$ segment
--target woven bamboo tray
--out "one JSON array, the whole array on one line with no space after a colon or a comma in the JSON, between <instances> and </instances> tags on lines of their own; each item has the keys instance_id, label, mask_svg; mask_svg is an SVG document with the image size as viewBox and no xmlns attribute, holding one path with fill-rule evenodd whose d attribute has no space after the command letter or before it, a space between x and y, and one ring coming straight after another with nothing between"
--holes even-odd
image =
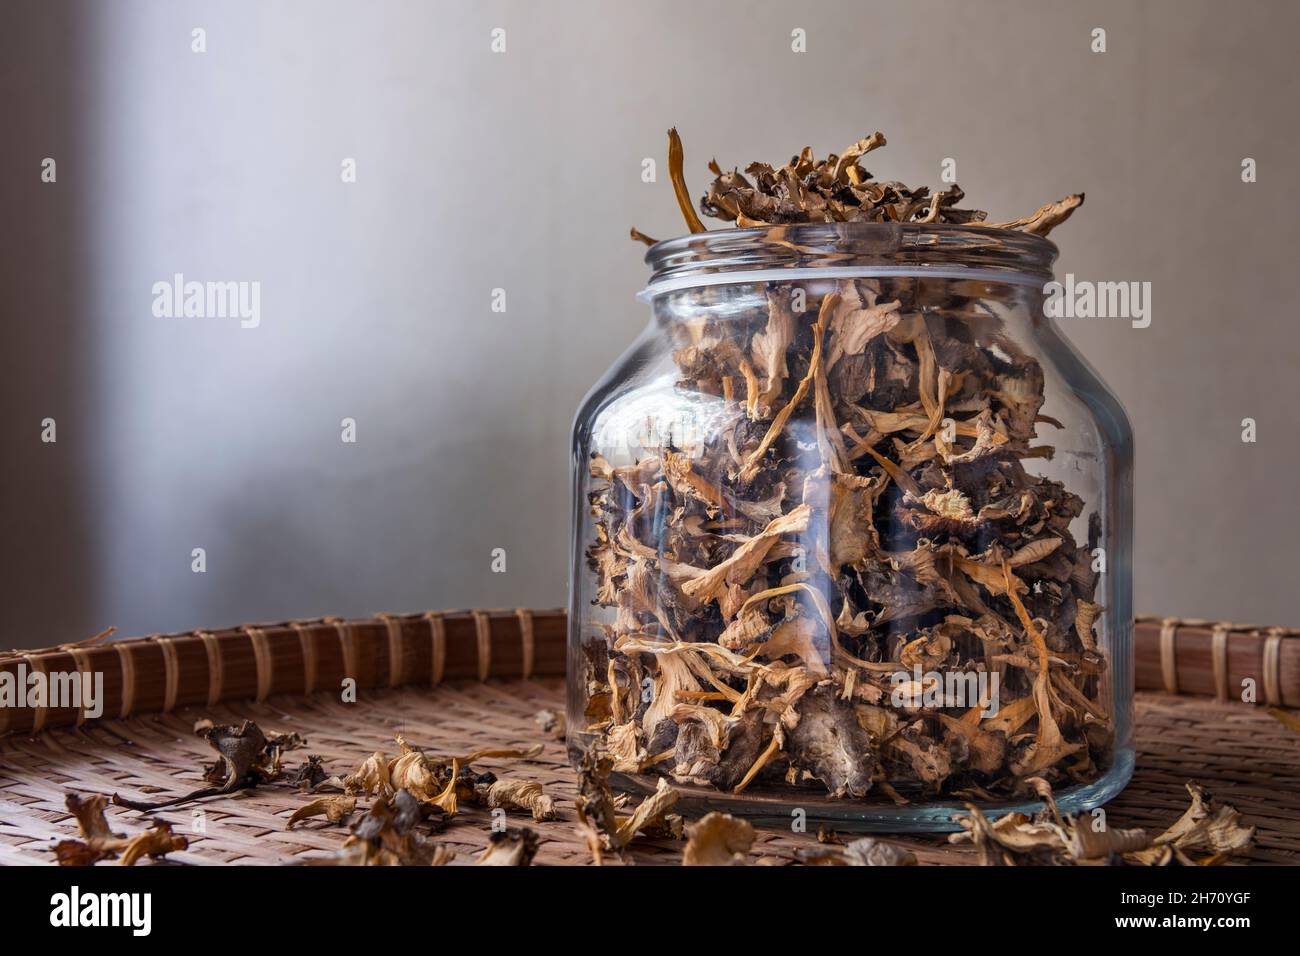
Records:
<instances>
[{"instance_id":1,"label":"woven bamboo tray","mask_svg":"<svg viewBox=\"0 0 1300 956\"><path fill-rule=\"evenodd\" d=\"M268 729L299 732L309 745L286 756L290 769L307 753L320 754L330 772L346 773L376 749L393 754L395 733L440 754L544 743L542 754L524 763L482 759L476 768L527 775L556 798L561 818L540 825L514 813L511 824L531 826L540 836L539 865L588 863L588 851L574 828L575 783L562 743L543 734L534 720L539 709L564 710L565 619L562 611L450 611L349 621L325 619L22 652L0 659L0 669L103 670L108 704L103 719L89 720L75 710L0 710L0 836L0 864L53 864L52 844L78 833L63 803L69 791L154 799L195 789L211 752L191 728L200 717L228 724L249 717ZM1107 809L1111 826L1142 826L1159 832L1187 807L1186 781L1194 780L1238 808L1258 832L1246 863L1300 864L1300 737L1259 706L1142 689L1136 699L1137 770L1131 784ZM190 847L168 859L187 864L286 864L338 848L348 830L313 819L286 831L286 819L309 797L275 784L154 813L190 838ZM1211 662L1221 659L1227 680L1256 676L1274 703L1296 701L1296 633L1215 629L1198 621L1186 628L1197 643L1205 636L1209 682L1196 666L1198 651L1179 646L1181 628L1162 622L1138 623L1139 687L1166 678L1170 653L1180 689L1224 687ZM469 863L488 843L492 818L481 808L467 806L438 839ZM970 850L947 845L941 837L890 838L913 849L921 863L974 864ZM780 856L816 842L816 835L762 829L754 852ZM676 864L681 843L638 839L629 857L638 864ZM144 816L112 807L109 820L116 829L140 830ZM344 704L337 689L345 675L357 675L358 702ZM1253 658L1245 643L1233 649L1237 633L1259 645ZM195 810L201 810L202 832L194 832Z\"/></svg>"}]
</instances>

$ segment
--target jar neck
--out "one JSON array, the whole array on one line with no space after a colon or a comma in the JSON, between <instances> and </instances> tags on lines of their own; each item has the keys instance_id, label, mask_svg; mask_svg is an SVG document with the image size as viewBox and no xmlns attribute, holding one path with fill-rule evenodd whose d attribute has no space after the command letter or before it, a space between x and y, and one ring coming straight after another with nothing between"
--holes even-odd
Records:
<instances>
[{"instance_id":1,"label":"jar neck","mask_svg":"<svg viewBox=\"0 0 1300 956\"><path fill-rule=\"evenodd\" d=\"M777 225L696 233L655 244L645 255L652 272L649 284L639 297L647 300L663 293L691 288L754 282L784 282L878 277L966 279L1041 287L1052 278L1051 266L1058 252L1054 244L1043 238L991 227L936 224L854 222Z\"/></svg>"}]
</instances>

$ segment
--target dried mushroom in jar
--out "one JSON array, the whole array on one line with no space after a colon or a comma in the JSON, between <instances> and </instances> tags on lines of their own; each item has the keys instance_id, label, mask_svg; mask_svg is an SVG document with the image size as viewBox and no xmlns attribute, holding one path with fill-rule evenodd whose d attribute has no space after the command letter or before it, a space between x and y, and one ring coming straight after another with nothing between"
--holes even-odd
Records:
<instances>
[{"instance_id":1,"label":"dried mushroom in jar","mask_svg":"<svg viewBox=\"0 0 1300 956\"><path fill-rule=\"evenodd\" d=\"M823 280L805 284L770 281L674 327L677 390L721 399L726 413L691 447L665 439L628 462L592 452L586 488L590 535L584 546L596 605L609 611L581 639L581 731L600 740L616 773L662 775L676 782L730 792L774 786L806 788L831 799L1003 798L1032 792L1031 778L1055 787L1097 779L1109 758L1114 724L1103 687L1107 663L1095 632L1101 612L1092 560L1101 520L1064 482L1034 474L1033 462L1052 458L1050 435L1061 423L1044 415L1045 369L1001 327L997 289L989 284L902 276ZM819 222L984 224L985 213L961 208L959 186L935 193L873 178L859 163L885 141L878 132L818 162L807 147L779 169L760 163L726 173L717 165L699 211L742 227L766 229L765 242L785 243L788 224ZM1045 235L1083 202L1076 194L993 228ZM704 228L687 202L680 139L671 133L670 172L691 232Z\"/></svg>"}]
</instances>

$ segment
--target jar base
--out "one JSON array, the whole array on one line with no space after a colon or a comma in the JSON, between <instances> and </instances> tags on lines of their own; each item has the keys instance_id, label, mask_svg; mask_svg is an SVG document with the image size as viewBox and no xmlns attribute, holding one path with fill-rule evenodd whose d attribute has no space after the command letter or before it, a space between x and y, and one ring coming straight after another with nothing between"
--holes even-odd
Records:
<instances>
[{"instance_id":1,"label":"jar base","mask_svg":"<svg viewBox=\"0 0 1300 956\"><path fill-rule=\"evenodd\" d=\"M675 809L687 817L698 817L714 810L745 818L757 826L788 829L797 811L803 811L804 832L814 832L820 826L842 832L912 833L925 832L953 832L963 829L954 819L967 811L960 801L933 802L915 806L839 801L811 795L802 800L758 794L725 794L703 787L673 784L681 795ZM1098 780L1064 789L1055 795L1060 812L1072 815L1099 807L1117 796L1131 780L1135 763L1134 750L1128 748L1116 752L1111 766ZM609 777L614 789L640 795L652 793L659 778L615 773ZM1014 812L1033 814L1044 808L1040 800L977 805L985 815L993 819Z\"/></svg>"}]
</instances>

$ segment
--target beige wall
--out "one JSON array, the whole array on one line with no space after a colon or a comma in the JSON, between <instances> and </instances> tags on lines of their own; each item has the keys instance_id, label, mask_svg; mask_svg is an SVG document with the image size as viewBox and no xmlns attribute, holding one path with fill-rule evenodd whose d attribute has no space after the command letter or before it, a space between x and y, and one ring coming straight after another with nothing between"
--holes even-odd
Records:
<instances>
[{"instance_id":1,"label":"beige wall","mask_svg":"<svg viewBox=\"0 0 1300 956\"><path fill-rule=\"evenodd\" d=\"M1117 320L1069 323L1065 329L1129 409L1138 445L1136 606L1144 611L1296 625L1298 342L1296 322L1297 5L1290 3L778 3L32 3L7 5L0 47L6 131L0 166L3 428L0 643L29 646L81 637L111 623L130 633L299 615L452 606L562 603L566 590L569 420L582 395L646 320L632 296L645 278L639 248L623 238L630 223L662 238L681 230L667 183L642 184L640 159L662 155L668 125L683 131L694 191L704 188L704 161L782 160L805 142L825 153L879 127L892 143L869 167L879 175L935 184L946 156L975 204L1004 219L1071 190L1086 190L1088 203L1059 234L1062 275L1152 282L1154 315L1147 330ZM261 326L153 318L151 284L172 275L261 282ZM42 157L58 158L58 184L38 183ZM40 444L39 421L58 419L58 445ZM342 417L357 418L357 445L339 442ZM1240 182L1242 157L1258 160L1259 183ZM507 53L489 52L489 30L506 27ZM190 572L191 548L207 548L208 573ZM342 158L357 158L358 183L340 183ZM207 28L207 54L190 52L192 27ZM490 573L491 548L507 549L507 573ZM1258 420L1258 443L1241 443L1242 418ZM1092 28L1106 28L1108 52L1089 52ZM507 313L489 311L492 288L507 289ZM790 52L793 28L807 30L808 53Z\"/></svg>"}]
</instances>

